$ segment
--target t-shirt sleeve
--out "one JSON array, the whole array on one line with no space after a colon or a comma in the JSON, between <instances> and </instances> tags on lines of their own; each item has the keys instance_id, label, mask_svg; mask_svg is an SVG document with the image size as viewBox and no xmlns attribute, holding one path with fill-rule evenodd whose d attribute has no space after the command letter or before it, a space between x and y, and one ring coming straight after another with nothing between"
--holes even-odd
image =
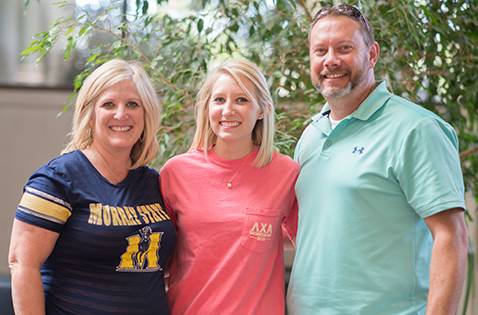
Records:
<instances>
[{"instance_id":1,"label":"t-shirt sleeve","mask_svg":"<svg viewBox=\"0 0 478 315\"><path fill-rule=\"evenodd\" d=\"M285 219L282 226L284 231L287 236L295 246L295 241L297 233L298 223L298 206L296 198L294 198L294 201L290 210L289 214Z\"/></svg>"},{"instance_id":2,"label":"t-shirt sleeve","mask_svg":"<svg viewBox=\"0 0 478 315\"><path fill-rule=\"evenodd\" d=\"M458 141L455 131L447 124L435 119L423 119L407 134L401 146L395 165L395 173L401 188L405 195L409 204L414 208L417 214L424 218L451 208L465 208L463 175L461 169L458 148Z\"/></svg>"},{"instance_id":3,"label":"t-shirt sleeve","mask_svg":"<svg viewBox=\"0 0 478 315\"><path fill-rule=\"evenodd\" d=\"M41 168L32 175L27 182L24 188L23 194L17 208L15 216L20 221L53 231L60 233L64 225L72 213L72 208L67 197L67 191L69 191L69 182L64 176L59 174L51 167L47 165Z\"/></svg>"},{"instance_id":4,"label":"t-shirt sleeve","mask_svg":"<svg viewBox=\"0 0 478 315\"><path fill-rule=\"evenodd\" d=\"M166 210L171 218L172 218L173 222L176 222L176 217L175 212L174 212L170 202L170 194L169 196L170 190L167 188L171 186L168 184L169 180L170 172L169 172L167 164L161 169L161 170L159 178L159 182L160 192L162 196Z\"/></svg>"},{"instance_id":5,"label":"t-shirt sleeve","mask_svg":"<svg viewBox=\"0 0 478 315\"><path fill-rule=\"evenodd\" d=\"M295 161L293 164L293 172L291 178L290 186L288 194L289 194L289 209L288 214L283 222L282 226L283 230L287 236L295 246L295 239L297 234L298 224L298 204L295 192L295 186L299 173L299 166Z\"/></svg>"}]
</instances>

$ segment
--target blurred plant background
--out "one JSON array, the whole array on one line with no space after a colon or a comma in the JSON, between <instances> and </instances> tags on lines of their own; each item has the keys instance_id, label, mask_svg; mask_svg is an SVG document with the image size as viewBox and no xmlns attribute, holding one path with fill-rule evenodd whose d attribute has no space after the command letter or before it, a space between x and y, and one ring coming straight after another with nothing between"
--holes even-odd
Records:
<instances>
[{"instance_id":1,"label":"blurred plant background","mask_svg":"<svg viewBox=\"0 0 478 315\"><path fill-rule=\"evenodd\" d=\"M311 115L319 111L324 102L309 81L308 34L309 24L315 11L337 1L247 0L226 1L222 0L174 1L158 0L85 0L67 1L61 0L54 4L59 7L71 7L73 14L57 19L46 29L39 33L21 55L33 57L39 61L57 45L63 49L65 62L70 59L81 70L74 78L72 85L75 91L79 90L83 80L94 68L112 58L134 59L142 63L152 78L162 100L163 108L162 124L158 136L161 146L161 153L155 162L157 167L170 157L187 150L194 131L194 98L201 81L214 60L230 56L241 56L256 62L266 74L276 103L277 126L276 145L281 152L292 155L296 141ZM376 77L386 79L393 92L409 99L437 113L454 126L458 133L461 147L460 151L467 192L478 197L478 18L478 2L474 0L401 0L371 1L342 1L358 6L369 19L375 30L376 40L381 44L381 55L376 71ZM470 253L467 298L473 294L474 256ZM468 307L466 298L464 308Z\"/></svg>"}]
</instances>

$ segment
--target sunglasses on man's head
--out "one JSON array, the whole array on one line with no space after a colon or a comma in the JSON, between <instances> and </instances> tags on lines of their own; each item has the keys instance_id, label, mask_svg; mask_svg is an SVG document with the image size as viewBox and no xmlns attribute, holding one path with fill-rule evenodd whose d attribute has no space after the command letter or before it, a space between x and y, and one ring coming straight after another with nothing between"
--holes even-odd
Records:
<instances>
[{"instance_id":1,"label":"sunglasses on man's head","mask_svg":"<svg viewBox=\"0 0 478 315\"><path fill-rule=\"evenodd\" d=\"M367 31L371 31L370 27L368 22L359 9L354 6L346 4L342 4L327 8L322 8L315 14L312 25L314 24L320 19L328 15L332 14L346 16L351 18L363 24Z\"/></svg>"}]
</instances>

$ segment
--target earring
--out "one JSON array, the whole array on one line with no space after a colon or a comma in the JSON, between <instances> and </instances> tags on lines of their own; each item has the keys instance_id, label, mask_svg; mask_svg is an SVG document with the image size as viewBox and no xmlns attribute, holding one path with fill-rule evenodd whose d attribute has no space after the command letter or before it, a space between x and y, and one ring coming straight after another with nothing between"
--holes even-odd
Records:
<instances>
[{"instance_id":1,"label":"earring","mask_svg":"<svg viewBox=\"0 0 478 315\"><path fill-rule=\"evenodd\" d=\"M141 143L144 143L144 132L143 132L140 137L139 140Z\"/></svg>"}]
</instances>

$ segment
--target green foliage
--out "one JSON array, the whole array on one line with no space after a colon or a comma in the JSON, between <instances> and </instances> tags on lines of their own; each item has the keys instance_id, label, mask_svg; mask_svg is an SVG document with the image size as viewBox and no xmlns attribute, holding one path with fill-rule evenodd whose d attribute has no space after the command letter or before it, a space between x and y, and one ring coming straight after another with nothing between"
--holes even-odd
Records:
<instances>
[{"instance_id":1,"label":"green foliage","mask_svg":"<svg viewBox=\"0 0 478 315\"><path fill-rule=\"evenodd\" d=\"M38 34L28 47L22 52L23 56L36 55L40 61L56 43L64 45L64 59L75 58L84 64L84 70L73 81L75 92L79 89L85 77L97 66L112 58L134 59L140 61L152 77L163 104L162 126L158 135L161 143L161 154L156 163L160 164L173 155L187 150L194 130L194 96L208 67L218 57L243 56L259 64L268 78L277 107L278 130L276 140L277 147L286 154L292 154L296 141L309 117L320 109L324 101L310 84L307 35L312 13L319 8L335 1L318 1L311 3L307 1L277 0L272 3L265 0L239 0L235 1L213 0L192 1L189 13L180 18L166 13L150 14L152 4L165 4L167 0L143 0L127 1L113 0L101 10L93 12L77 9L74 15L61 18L53 22L49 29ZM347 1L359 6L375 27L376 39L381 45L381 56L377 69L377 77L387 79L393 91L418 103L441 115L457 129L461 146L461 154L467 189L478 196L478 71L477 67L478 45L477 24L478 4L472 0L401 0L371 1ZM65 5L68 1L62 0L58 5Z\"/></svg>"}]
</instances>

